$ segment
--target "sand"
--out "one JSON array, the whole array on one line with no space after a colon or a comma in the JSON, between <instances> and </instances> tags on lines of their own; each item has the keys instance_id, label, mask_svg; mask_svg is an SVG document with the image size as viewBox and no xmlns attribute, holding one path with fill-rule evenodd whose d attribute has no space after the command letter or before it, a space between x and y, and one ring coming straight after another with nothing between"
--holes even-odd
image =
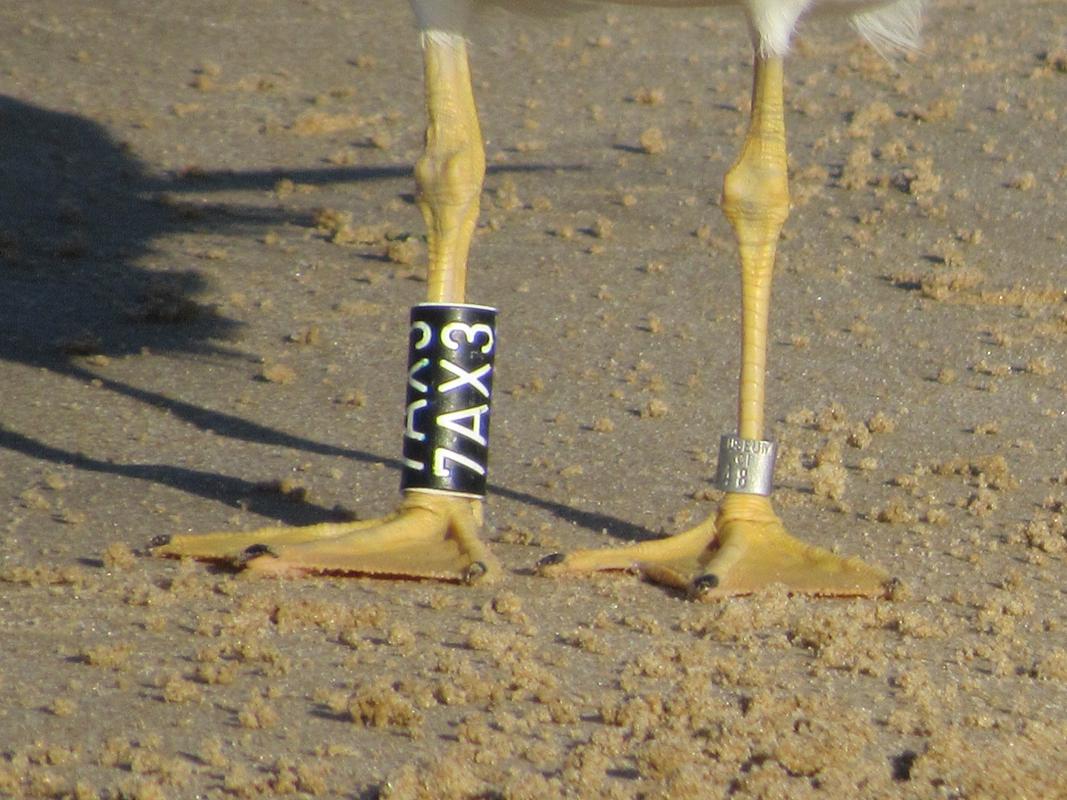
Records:
<instances>
[{"instance_id":1,"label":"sand","mask_svg":"<svg viewBox=\"0 0 1067 800\"><path fill-rule=\"evenodd\" d=\"M776 276L767 414L782 450L776 506L797 535L884 566L905 582L893 601L830 601L767 595L705 606L625 574L555 581L533 575L532 564L556 548L608 545L680 530L715 510L714 452L734 418L739 287L731 234L717 207L721 176L736 151L748 101L749 48L736 13L603 10L558 22L492 17L475 36L473 61L491 168L472 263L470 299L502 308L487 535L508 576L490 587L335 578L275 582L143 555L154 535L381 514L396 504L407 308L423 297L425 249L409 170L421 147L421 65L406 3L266 0L80 3L14 0L0 8L0 384L0 796L17 798L370 797L1050 798L1067 796L1067 656L1065 577L1067 267L1064 219L1067 59L1063 5L1042 0L935 2L922 53L892 65L836 24L806 25L787 70L793 201Z\"/></svg>"}]
</instances>

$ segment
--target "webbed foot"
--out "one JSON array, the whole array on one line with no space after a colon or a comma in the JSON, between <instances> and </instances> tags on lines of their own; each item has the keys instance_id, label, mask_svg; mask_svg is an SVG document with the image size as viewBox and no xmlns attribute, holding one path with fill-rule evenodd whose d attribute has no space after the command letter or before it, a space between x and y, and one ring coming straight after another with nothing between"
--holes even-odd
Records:
<instances>
[{"instance_id":1,"label":"webbed foot","mask_svg":"<svg viewBox=\"0 0 1067 800\"><path fill-rule=\"evenodd\" d=\"M274 527L243 533L215 533L159 537L150 544L154 555L224 562L264 575L295 576L310 573L360 574L433 579L464 582L494 580L500 573L500 565L477 536L482 524L482 507L479 499L415 491L407 493L398 511L381 519L343 523L328 523L296 528Z\"/></svg>"},{"instance_id":2,"label":"webbed foot","mask_svg":"<svg viewBox=\"0 0 1067 800\"><path fill-rule=\"evenodd\" d=\"M567 554L551 554L537 565L541 574L553 576L603 570L633 569L648 579L684 591L700 601L757 593L773 585L782 585L791 593L825 596L882 596L889 590L889 575L853 557L843 557L790 536L765 496L727 494L716 516L685 532L662 539L643 542L624 547L577 551Z\"/></svg>"}]
</instances>

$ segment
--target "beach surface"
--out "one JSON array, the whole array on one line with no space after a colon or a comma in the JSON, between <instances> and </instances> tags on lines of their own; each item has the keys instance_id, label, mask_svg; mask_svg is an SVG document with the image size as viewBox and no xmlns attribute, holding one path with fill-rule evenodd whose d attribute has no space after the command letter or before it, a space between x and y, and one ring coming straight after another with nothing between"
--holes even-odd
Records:
<instances>
[{"instance_id":1,"label":"beach surface","mask_svg":"<svg viewBox=\"0 0 1067 800\"><path fill-rule=\"evenodd\" d=\"M502 582L472 586L352 577L269 580L147 554L153 536L383 515L397 504L409 306L425 297L425 242L411 174L424 134L421 55L407 3L329 0L177 0L171 3L11 0L0 11L0 797L22 798L845 798L1067 798L1067 225L1067 11L1051 0L932 2L922 51L892 62L869 50L841 20L805 23L786 69L793 208L782 239L774 287L767 420L780 449L775 506L796 536L879 565L903 581L891 600L827 600L767 594L704 605L625 573L559 580L536 576L532 566L551 551L623 544L683 530L714 512L717 441L735 425L740 286L733 236L718 207L722 177L740 145L749 107L750 45L737 12L602 8L560 20L490 15L472 35L472 60L489 166L467 298L501 309L486 538L505 570Z\"/></svg>"}]
</instances>

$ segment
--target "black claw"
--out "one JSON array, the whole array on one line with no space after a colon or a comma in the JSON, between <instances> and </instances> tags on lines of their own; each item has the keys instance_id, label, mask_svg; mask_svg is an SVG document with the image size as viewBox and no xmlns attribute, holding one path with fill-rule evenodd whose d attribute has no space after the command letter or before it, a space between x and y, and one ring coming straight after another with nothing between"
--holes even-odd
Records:
<instances>
[{"instance_id":1,"label":"black claw","mask_svg":"<svg viewBox=\"0 0 1067 800\"><path fill-rule=\"evenodd\" d=\"M481 561L475 561L466 570L464 574L464 582L468 584L472 584L485 575L488 571L487 565Z\"/></svg>"},{"instance_id":2,"label":"black claw","mask_svg":"<svg viewBox=\"0 0 1067 800\"><path fill-rule=\"evenodd\" d=\"M718 576L712 573L707 573L696 578L693 582L691 588L692 595L696 597L700 597L718 586L720 582Z\"/></svg>"},{"instance_id":3,"label":"black claw","mask_svg":"<svg viewBox=\"0 0 1067 800\"><path fill-rule=\"evenodd\" d=\"M565 559L565 555L559 552L555 552L547 555L538 561L536 566L539 568L556 565L563 563Z\"/></svg>"},{"instance_id":4,"label":"black claw","mask_svg":"<svg viewBox=\"0 0 1067 800\"><path fill-rule=\"evenodd\" d=\"M252 545L247 548L242 552L241 557L242 560L250 560L257 557L265 555L275 555L268 545L260 543Z\"/></svg>"},{"instance_id":5,"label":"black claw","mask_svg":"<svg viewBox=\"0 0 1067 800\"><path fill-rule=\"evenodd\" d=\"M907 588L905 583L899 578L894 576L890 578L883 583L883 599L892 600L904 599L907 594Z\"/></svg>"},{"instance_id":6,"label":"black claw","mask_svg":"<svg viewBox=\"0 0 1067 800\"><path fill-rule=\"evenodd\" d=\"M170 544L172 537L168 534L164 534L162 535L158 535L152 538L148 544L149 548L158 548Z\"/></svg>"}]
</instances>

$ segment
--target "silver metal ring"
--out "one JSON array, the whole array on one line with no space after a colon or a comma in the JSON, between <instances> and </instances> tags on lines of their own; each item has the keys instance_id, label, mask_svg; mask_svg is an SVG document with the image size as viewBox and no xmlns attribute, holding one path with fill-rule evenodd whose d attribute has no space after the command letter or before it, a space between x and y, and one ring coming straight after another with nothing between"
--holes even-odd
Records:
<instances>
[{"instance_id":1,"label":"silver metal ring","mask_svg":"<svg viewBox=\"0 0 1067 800\"><path fill-rule=\"evenodd\" d=\"M773 492L773 474L777 447L774 441L741 438L735 435L723 435L720 441L716 482L717 487L725 492L753 494L767 496Z\"/></svg>"}]
</instances>

